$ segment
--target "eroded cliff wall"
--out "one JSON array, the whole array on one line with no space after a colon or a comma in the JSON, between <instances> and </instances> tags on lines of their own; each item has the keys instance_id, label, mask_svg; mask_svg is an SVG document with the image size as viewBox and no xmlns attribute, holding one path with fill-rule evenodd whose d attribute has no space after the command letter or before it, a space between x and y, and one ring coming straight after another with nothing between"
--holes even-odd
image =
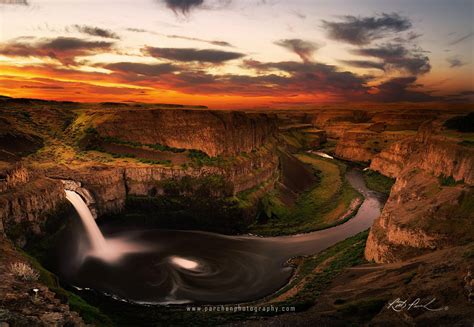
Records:
<instances>
[{"instance_id":1,"label":"eroded cliff wall","mask_svg":"<svg viewBox=\"0 0 474 327\"><path fill-rule=\"evenodd\" d=\"M12 171L5 175L0 175L0 221L10 231L21 230L26 234L41 234L47 215L53 213L61 203L67 203L65 199L63 180L69 180L92 195L94 211L99 215L117 212L124 208L127 196L154 196L162 194L167 180L177 184L185 177L198 179L214 176L224 179L227 188L212 190L212 194L217 197L232 196L240 192L265 185L267 190L272 188L279 176L279 158L276 150L277 142L275 137L276 123L272 116L261 114L248 114L232 112L217 112L206 110L128 109L106 110L95 109L80 112L65 135L72 136L71 140L65 140L65 147L57 148L57 153L70 153L70 144L74 144L76 133L91 127L95 128L102 137L109 137L136 143L167 145L174 148L201 150L212 156L219 156L219 160L202 163L197 163L189 159L186 165L146 163L135 160L125 160L103 159L103 153L96 160L86 152L81 154L86 160L72 160L70 164L52 162L47 158L38 157L41 163Z\"/></svg>"},{"instance_id":2,"label":"eroded cliff wall","mask_svg":"<svg viewBox=\"0 0 474 327\"><path fill-rule=\"evenodd\" d=\"M365 252L366 258L378 262L391 262L403 260L427 252L447 246L463 244L474 240L474 148L460 144L458 140L429 133L426 129L421 129L416 136L394 143L374 158L370 168L397 179L381 215L374 223L369 234Z\"/></svg>"},{"instance_id":3,"label":"eroded cliff wall","mask_svg":"<svg viewBox=\"0 0 474 327\"><path fill-rule=\"evenodd\" d=\"M30 172L26 168L21 168L21 179L7 186L0 195L0 231L5 233L15 240L17 244L24 245L28 237L41 234L45 223L49 216L57 210L60 205L66 201L63 186L61 182L52 180ZM18 171L16 168L9 176L18 176Z\"/></svg>"},{"instance_id":4,"label":"eroded cliff wall","mask_svg":"<svg viewBox=\"0 0 474 327\"><path fill-rule=\"evenodd\" d=\"M90 113L93 118L93 123L100 136L116 138L124 141L137 142L144 144L161 144L176 148L200 150L213 157L219 155L236 155L242 152L249 152L257 150L267 142L276 132L276 120L264 114L248 114L237 112L233 112L201 110L168 110L164 109L148 110L135 110L117 110L112 114L106 111L98 111Z\"/></svg>"}]
</instances>

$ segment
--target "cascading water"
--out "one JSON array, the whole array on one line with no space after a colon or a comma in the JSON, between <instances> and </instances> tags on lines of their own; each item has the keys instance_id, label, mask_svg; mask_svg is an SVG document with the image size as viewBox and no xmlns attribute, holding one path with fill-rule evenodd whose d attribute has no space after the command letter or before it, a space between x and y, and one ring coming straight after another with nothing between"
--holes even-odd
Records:
<instances>
[{"instance_id":1,"label":"cascading water","mask_svg":"<svg viewBox=\"0 0 474 327\"><path fill-rule=\"evenodd\" d=\"M89 240L91 244L91 251L97 253L101 253L105 252L107 244L105 239L103 235L97 225L93 216L92 215L90 210L79 194L73 191L65 190L66 194L66 199L71 202L74 207L79 215L86 230L87 235Z\"/></svg>"},{"instance_id":2,"label":"cascading water","mask_svg":"<svg viewBox=\"0 0 474 327\"><path fill-rule=\"evenodd\" d=\"M116 261L126 254L129 253L144 251L146 247L134 243L123 237L121 238L112 238L106 239L100 230L89 208L80 195L73 191L65 190L67 200L72 204L79 215L84 226L90 246L89 251L79 253L80 261L81 261L88 256L92 256L108 262Z\"/></svg>"},{"instance_id":3,"label":"cascading water","mask_svg":"<svg viewBox=\"0 0 474 327\"><path fill-rule=\"evenodd\" d=\"M102 234L86 204L78 194L72 191L66 191L67 198L73 205L81 217L90 246L84 246L80 240L77 244L69 240L73 239L65 235L63 252L60 256L62 264L60 269L62 278L70 284L86 290L90 288L115 298L145 304L179 304L191 302L212 304L237 303L251 301L275 292L288 282L293 270L285 264L292 257L317 253L336 243L367 229L380 214L383 202L379 196L366 188L361 171L353 169L346 174L348 182L366 198L354 217L345 223L328 229L300 235L265 238L250 236L227 236L203 232L153 229L143 230L117 226L112 222L104 225ZM82 229L67 229L64 231L82 239ZM74 255L78 255L80 260L74 261Z\"/></svg>"}]
</instances>

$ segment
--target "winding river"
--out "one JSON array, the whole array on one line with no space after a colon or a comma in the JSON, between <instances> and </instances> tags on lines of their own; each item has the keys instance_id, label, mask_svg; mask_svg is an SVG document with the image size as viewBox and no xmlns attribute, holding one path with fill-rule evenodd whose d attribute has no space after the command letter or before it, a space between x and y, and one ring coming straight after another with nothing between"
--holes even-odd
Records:
<instances>
[{"instance_id":1,"label":"winding river","mask_svg":"<svg viewBox=\"0 0 474 327\"><path fill-rule=\"evenodd\" d=\"M173 304L192 303L207 304L239 303L258 299L275 292L287 283L294 270L284 264L292 257L317 253L336 243L367 229L378 216L383 206L382 196L366 188L360 169L351 168L346 175L347 179L365 198L356 215L346 223L327 229L310 233L297 235L265 238L254 236L228 236L212 233L197 231L163 230L150 230L134 231L124 230L104 235L115 257L107 258L91 253L86 256L78 256L86 246L83 241L69 239L62 247L59 259L60 264L59 271L63 279L79 288L91 288L120 299L143 304ZM78 243L80 248L71 245Z\"/></svg>"}]
</instances>

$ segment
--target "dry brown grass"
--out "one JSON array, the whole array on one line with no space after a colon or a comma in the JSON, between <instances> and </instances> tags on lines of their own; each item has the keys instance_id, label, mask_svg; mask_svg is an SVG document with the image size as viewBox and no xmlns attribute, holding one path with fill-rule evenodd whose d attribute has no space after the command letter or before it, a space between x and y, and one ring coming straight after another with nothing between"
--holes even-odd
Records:
<instances>
[{"instance_id":1,"label":"dry brown grass","mask_svg":"<svg viewBox=\"0 0 474 327\"><path fill-rule=\"evenodd\" d=\"M17 278L24 281L37 281L39 277L39 273L37 272L27 264L26 264L22 262L15 262L10 265L10 270L13 275Z\"/></svg>"}]
</instances>

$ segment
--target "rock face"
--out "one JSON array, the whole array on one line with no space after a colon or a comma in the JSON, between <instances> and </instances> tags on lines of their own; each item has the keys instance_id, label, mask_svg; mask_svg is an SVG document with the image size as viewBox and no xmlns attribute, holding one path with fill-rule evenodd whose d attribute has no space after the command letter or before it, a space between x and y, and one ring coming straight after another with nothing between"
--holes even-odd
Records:
<instances>
[{"instance_id":1,"label":"rock face","mask_svg":"<svg viewBox=\"0 0 474 327\"><path fill-rule=\"evenodd\" d=\"M16 263L23 263L28 264L22 255L16 251L10 242L0 232L0 251L2 259L2 263L0 266L0 295L0 326L86 326L77 312L71 311L68 305L60 300L52 291L38 281L25 281L18 278L11 270L11 264ZM34 289L38 290L36 294L32 291Z\"/></svg>"},{"instance_id":2,"label":"rock face","mask_svg":"<svg viewBox=\"0 0 474 327\"><path fill-rule=\"evenodd\" d=\"M365 253L367 259L379 262L393 262L405 260L414 256L450 245L460 244L474 240L474 212L469 212L468 208L472 207L472 198L474 194L469 186L465 185L449 186L443 186L439 185L438 179L430 174L419 170L409 168L403 171L393 187L390 196L380 216L373 224L367 243Z\"/></svg>"},{"instance_id":3,"label":"rock face","mask_svg":"<svg viewBox=\"0 0 474 327\"><path fill-rule=\"evenodd\" d=\"M163 193L163 182L169 180L179 181L183 177L201 178L212 175L223 177L230 187L230 194L234 194L254 187L265 182L274 182L279 176L279 159L273 148L250 155L246 158L241 158L236 162L227 167L215 167L205 166L197 168L190 167L186 168L142 165L132 164L113 167L103 166L83 167L79 169L71 169L60 167L45 172L52 180L70 180L80 184L80 187L90 192L94 200L94 205L98 215L120 211L124 207L126 195L145 196L152 196Z\"/></svg>"},{"instance_id":4,"label":"rock face","mask_svg":"<svg viewBox=\"0 0 474 327\"><path fill-rule=\"evenodd\" d=\"M382 152L373 159L370 168L397 179L381 215L374 223L370 232L365 252L366 258L378 262L391 262L403 260L419 254L450 245L460 244L474 240L474 194L473 190L474 180L474 150L448 138L430 134L421 129L418 135L395 143Z\"/></svg>"},{"instance_id":5,"label":"rock face","mask_svg":"<svg viewBox=\"0 0 474 327\"><path fill-rule=\"evenodd\" d=\"M410 134L395 132L375 132L369 129L357 129L353 130L349 130L345 131L336 146L335 155L341 158L348 160L360 162L370 162L380 151L394 142L407 137Z\"/></svg>"},{"instance_id":6,"label":"rock face","mask_svg":"<svg viewBox=\"0 0 474 327\"><path fill-rule=\"evenodd\" d=\"M417 168L431 173L437 176L451 176L457 181L464 180L465 184L474 185L474 149L471 147L460 145L452 141L445 137L420 133L417 135L393 144L373 158L370 168L388 176L395 178L399 176L402 170L406 165L410 164Z\"/></svg>"},{"instance_id":7,"label":"rock face","mask_svg":"<svg viewBox=\"0 0 474 327\"><path fill-rule=\"evenodd\" d=\"M93 213L100 215L117 212L124 208L127 195L144 196L152 196L162 194L165 181L179 182L183 177L204 178L211 175L221 176L228 186L224 194L217 194L224 190L215 190L217 196L229 196L265 184L266 190L271 189L279 176L279 161L276 149L276 121L270 115L202 110L132 109L119 109L113 110L92 109L81 113L79 121L86 121L88 126L93 126L101 136L137 143L166 145L170 147L201 150L212 156L220 156L222 160L206 165L195 164L179 165L144 164L137 161L129 162L98 162L91 160L82 163L69 165L48 163L45 168L27 168L19 167L0 175L0 222L10 235L21 230L24 234L18 242L21 246L29 234L41 234L48 215L54 212L62 203L66 203L64 189L74 190L83 196ZM85 126L76 121L76 131Z\"/></svg>"},{"instance_id":8,"label":"rock face","mask_svg":"<svg viewBox=\"0 0 474 327\"><path fill-rule=\"evenodd\" d=\"M407 110L403 111L393 111L381 112L375 113L371 120L372 122L376 123L380 122L386 124L388 130L418 130L423 123L427 121L431 120L435 118L441 114L437 111L425 110Z\"/></svg>"},{"instance_id":9,"label":"rock face","mask_svg":"<svg viewBox=\"0 0 474 327\"><path fill-rule=\"evenodd\" d=\"M63 186L61 182L42 177L35 176L31 176L28 183L9 188L0 195L0 228L8 233L16 241L18 245L23 245L29 235L34 234L38 235L41 234L43 224L48 219L49 215L57 209L59 205L65 201L65 195Z\"/></svg>"},{"instance_id":10,"label":"rock face","mask_svg":"<svg viewBox=\"0 0 474 327\"><path fill-rule=\"evenodd\" d=\"M124 141L137 142L144 144L161 144L176 148L200 150L213 157L219 155L234 155L244 152L248 153L256 150L265 144L270 137L274 136L276 129L275 120L264 114L247 114L236 112L226 112L203 110L172 110L159 109L155 110L121 110L115 111L112 116L108 111L99 111L94 113L93 117L96 129L101 136L116 138Z\"/></svg>"}]
</instances>

